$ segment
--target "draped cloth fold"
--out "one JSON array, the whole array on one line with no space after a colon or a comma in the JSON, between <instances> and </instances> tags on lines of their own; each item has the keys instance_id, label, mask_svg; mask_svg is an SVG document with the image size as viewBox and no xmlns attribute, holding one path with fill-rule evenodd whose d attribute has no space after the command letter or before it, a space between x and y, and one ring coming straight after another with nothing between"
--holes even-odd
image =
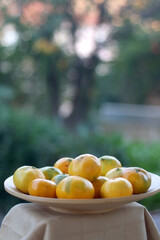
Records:
<instances>
[{"instance_id":1,"label":"draped cloth fold","mask_svg":"<svg viewBox=\"0 0 160 240\"><path fill-rule=\"evenodd\" d=\"M105 213L99 214L82 215L78 214L66 214L57 212L32 203L25 203L19 204L13 207L4 218L0 230L0 240L70 240L136 240L160 240L160 234L148 210L143 206L135 202L133 202L113 211Z\"/></svg>"}]
</instances>

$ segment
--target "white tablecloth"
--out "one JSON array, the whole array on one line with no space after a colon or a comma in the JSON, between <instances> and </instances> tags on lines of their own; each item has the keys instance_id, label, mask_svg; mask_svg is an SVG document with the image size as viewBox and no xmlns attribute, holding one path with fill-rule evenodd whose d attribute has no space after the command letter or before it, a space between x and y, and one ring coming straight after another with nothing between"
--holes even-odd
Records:
<instances>
[{"instance_id":1,"label":"white tablecloth","mask_svg":"<svg viewBox=\"0 0 160 240\"><path fill-rule=\"evenodd\" d=\"M47 209L41 207L35 204L29 203L23 203L15 206L10 210L3 220L0 231L0 240L115 240L160 240L160 234L149 212L142 205L135 203L128 204L114 211L102 214L85 215L67 214L60 213Z\"/></svg>"}]
</instances>

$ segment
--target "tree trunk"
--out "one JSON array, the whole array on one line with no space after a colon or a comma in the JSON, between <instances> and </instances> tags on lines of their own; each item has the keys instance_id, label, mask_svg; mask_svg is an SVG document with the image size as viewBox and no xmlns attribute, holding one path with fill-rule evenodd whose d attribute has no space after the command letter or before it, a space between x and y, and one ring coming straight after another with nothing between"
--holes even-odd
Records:
<instances>
[{"instance_id":1,"label":"tree trunk","mask_svg":"<svg viewBox=\"0 0 160 240\"><path fill-rule=\"evenodd\" d=\"M51 115L55 117L58 117L59 115L58 110L59 112L60 96L60 86L59 79L56 73L56 70L55 70L51 59L48 59L47 66L48 69L47 74L47 82L49 95L49 99Z\"/></svg>"},{"instance_id":2,"label":"tree trunk","mask_svg":"<svg viewBox=\"0 0 160 240\"><path fill-rule=\"evenodd\" d=\"M97 58L94 54L93 56L86 60L77 59L76 67L77 73L77 77L74 79L75 83L75 94L73 100L73 110L71 114L66 120L67 127L68 126L74 128L78 123L84 121L87 117L92 103L94 86L94 69L97 63Z\"/></svg>"}]
</instances>

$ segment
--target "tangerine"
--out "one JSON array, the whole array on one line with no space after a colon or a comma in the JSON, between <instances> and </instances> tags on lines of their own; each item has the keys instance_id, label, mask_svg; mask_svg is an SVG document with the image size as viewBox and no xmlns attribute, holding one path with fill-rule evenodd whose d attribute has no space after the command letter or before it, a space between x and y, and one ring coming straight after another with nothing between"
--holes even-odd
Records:
<instances>
[{"instance_id":1,"label":"tangerine","mask_svg":"<svg viewBox=\"0 0 160 240\"><path fill-rule=\"evenodd\" d=\"M94 198L100 198L101 197L100 192L100 190L104 182L108 180L108 178L103 176L99 176L97 179L92 182L93 186L95 190L95 193Z\"/></svg>"},{"instance_id":2,"label":"tangerine","mask_svg":"<svg viewBox=\"0 0 160 240\"><path fill-rule=\"evenodd\" d=\"M56 185L59 185L57 184L65 178L69 176L69 174L62 174L60 176L60 174L55 176L50 180L56 183Z\"/></svg>"},{"instance_id":3,"label":"tangerine","mask_svg":"<svg viewBox=\"0 0 160 240\"><path fill-rule=\"evenodd\" d=\"M34 180L29 184L28 191L30 195L35 196L51 198L55 198L56 196L56 184L52 181L45 179L36 179Z\"/></svg>"},{"instance_id":4,"label":"tangerine","mask_svg":"<svg viewBox=\"0 0 160 240\"><path fill-rule=\"evenodd\" d=\"M80 176L89 180L89 181L93 181L97 179L100 175L101 169L101 163L99 159L95 156L90 154L83 154L81 155L80 155L74 159L72 161L69 167L68 171L69 175L78 176Z\"/></svg>"},{"instance_id":5,"label":"tangerine","mask_svg":"<svg viewBox=\"0 0 160 240\"><path fill-rule=\"evenodd\" d=\"M91 182L88 180L82 177L76 176L71 176L64 178L57 186L56 192L57 198L70 199L90 199L94 198L95 191L93 186Z\"/></svg>"},{"instance_id":6,"label":"tangerine","mask_svg":"<svg viewBox=\"0 0 160 240\"><path fill-rule=\"evenodd\" d=\"M39 169L41 170L41 171L44 175L47 180L50 180L55 176L59 174L62 174L62 171L59 169L55 167L51 166L46 166Z\"/></svg>"},{"instance_id":7,"label":"tangerine","mask_svg":"<svg viewBox=\"0 0 160 240\"><path fill-rule=\"evenodd\" d=\"M39 178L45 179L45 177L43 173L40 170L33 166L21 166L23 167L19 167L14 173L13 176L13 180L15 187L19 190L24 193L28 193L28 187L29 185L34 179Z\"/></svg>"},{"instance_id":8,"label":"tangerine","mask_svg":"<svg viewBox=\"0 0 160 240\"><path fill-rule=\"evenodd\" d=\"M70 164L73 159L74 158L64 157L62 158L61 158L55 162L54 167L58 168L59 169L64 173L68 174L68 168Z\"/></svg>"},{"instance_id":9,"label":"tangerine","mask_svg":"<svg viewBox=\"0 0 160 240\"><path fill-rule=\"evenodd\" d=\"M101 165L101 174L99 175L104 176L105 176L108 171L114 168L121 167L122 167L122 165L120 161L116 158L112 156L105 155L105 156L100 157Z\"/></svg>"},{"instance_id":10,"label":"tangerine","mask_svg":"<svg viewBox=\"0 0 160 240\"><path fill-rule=\"evenodd\" d=\"M128 180L121 177L117 177L119 178L111 179L110 179L103 184L100 191L101 195L101 197L106 198L111 198L120 197L131 196L133 192L133 188L131 183Z\"/></svg>"},{"instance_id":11,"label":"tangerine","mask_svg":"<svg viewBox=\"0 0 160 240\"><path fill-rule=\"evenodd\" d=\"M144 193L148 190L151 184L151 177L150 173L143 169L144 168L134 167L129 167L125 169L122 176L123 177L128 180L132 184L133 188L133 194L137 194Z\"/></svg>"}]
</instances>

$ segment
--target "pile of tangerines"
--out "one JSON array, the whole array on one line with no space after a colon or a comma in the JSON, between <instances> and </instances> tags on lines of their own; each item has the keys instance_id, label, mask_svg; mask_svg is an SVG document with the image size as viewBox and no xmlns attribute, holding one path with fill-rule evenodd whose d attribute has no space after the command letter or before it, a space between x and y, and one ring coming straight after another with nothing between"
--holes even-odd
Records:
<instances>
[{"instance_id":1,"label":"pile of tangerines","mask_svg":"<svg viewBox=\"0 0 160 240\"><path fill-rule=\"evenodd\" d=\"M41 168L37 168L32 166L23 166L18 168L13 175L13 181L16 188L21 192L35 196L54 198L71 199L81 199L104 198L109 198L129 196L133 194L139 194L147 192L151 184L151 174L144 169L137 167L123 167L120 161L113 156L103 156L99 158L91 154L82 154L73 159L74 158L65 157L58 159L53 166L46 166Z\"/></svg>"}]
</instances>

